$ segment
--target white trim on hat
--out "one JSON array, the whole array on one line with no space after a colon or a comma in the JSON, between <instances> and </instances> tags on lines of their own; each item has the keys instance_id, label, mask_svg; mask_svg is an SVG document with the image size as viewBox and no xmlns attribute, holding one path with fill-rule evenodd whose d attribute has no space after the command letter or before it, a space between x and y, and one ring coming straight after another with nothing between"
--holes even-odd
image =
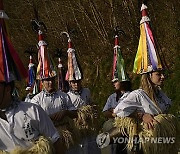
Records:
<instances>
[{"instance_id":1,"label":"white trim on hat","mask_svg":"<svg viewBox=\"0 0 180 154\"><path fill-rule=\"evenodd\" d=\"M140 22L140 24L141 24L145 22L149 22L150 20L150 18L146 16L143 16Z\"/></svg>"},{"instance_id":2,"label":"white trim on hat","mask_svg":"<svg viewBox=\"0 0 180 154\"><path fill-rule=\"evenodd\" d=\"M111 81L114 82L118 81L118 78L115 78Z\"/></svg>"},{"instance_id":3,"label":"white trim on hat","mask_svg":"<svg viewBox=\"0 0 180 154\"><path fill-rule=\"evenodd\" d=\"M163 70L163 68L157 68L155 71L152 66L153 65L149 65L146 72L141 72L140 74L150 73L151 72Z\"/></svg>"},{"instance_id":4,"label":"white trim on hat","mask_svg":"<svg viewBox=\"0 0 180 154\"><path fill-rule=\"evenodd\" d=\"M25 91L26 90L27 91L31 90L31 87L26 87Z\"/></svg>"},{"instance_id":5,"label":"white trim on hat","mask_svg":"<svg viewBox=\"0 0 180 154\"><path fill-rule=\"evenodd\" d=\"M141 11L148 8L145 4L142 4L141 9Z\"/></svg>"},{"instance_id":6,"label":"white trim on hat","mask_svg":"<svg viewBox=\"0 0 180 154\"><path fill-rule=\"evenodd\" d=\"M4 10L0 10L0 18L9 19L9 18L5 12Z\"/></svg>"},{"instance_id":7,"label":"white trim on hat","mask_svg":"<svg viewBox=\"0 0 180 154\"><path fill-rule=\"evenodd\" d=\"M39 48L41 46L46 45L48 44L44 41L42 40L41 39L38 43Z\"/></svg>"},{"instance_id":8,"label":"white trim on hat","mask_svg":"<svg viewBox=\"0 0 180 154\"><path fill-rule=\"evenodd\" d=\"M53 70L51 73L48 73L50 74L46 77L42 76L41 75L39 79L41 80L45 80L51 78L53 78L57 76L56 71Z\"/></svg>"}]
</instances>

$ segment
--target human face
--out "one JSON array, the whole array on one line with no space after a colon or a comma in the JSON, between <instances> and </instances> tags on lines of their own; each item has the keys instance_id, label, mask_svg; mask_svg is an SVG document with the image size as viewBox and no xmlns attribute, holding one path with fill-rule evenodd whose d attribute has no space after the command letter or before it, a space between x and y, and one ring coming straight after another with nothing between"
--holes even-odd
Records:
<instances>
[{"instance_id":1,"label":"human face","mask_svg":"<svg viewBox=\"0 0 180 154\"><path fill-rule=\"evenodd\" d=\"M120 90L120 82L118 81L117 81L113 82L113 83L115 90L115 91Z\"/></svg>"},{"instance_id":2,"label":"human face","mask_svg":"<svg viewBox=\"0 0 180 154\"><path fill-rule=\"evenodd\" d=\"M50 93L55 91L55 78L47 78L49 79L45 79L41 82L43 82L43 87L44 87L46 91Z\"/></svg>"},{"instance_id":3,"label":"human face","mask_svg":"<svg viewBox=\"0 0 180 154\"><path fill-rule=\"evenodd\" d=\"M70 86L73 91L77 91L81 90L81 80L74 80L69 82Z\"/></svg>"},{"instance_id":4,"label":"human face","mask_svg":"<svg viewBox=\"0 0 180 154\"><path fill-rule=\"evenodd\" d=\"M157 86L161 86L163 84L165 76L164 78L164 76L163 72L159 71L154 72L150 73L150 78L153 84Z\"/></svg>"}]
</instances>

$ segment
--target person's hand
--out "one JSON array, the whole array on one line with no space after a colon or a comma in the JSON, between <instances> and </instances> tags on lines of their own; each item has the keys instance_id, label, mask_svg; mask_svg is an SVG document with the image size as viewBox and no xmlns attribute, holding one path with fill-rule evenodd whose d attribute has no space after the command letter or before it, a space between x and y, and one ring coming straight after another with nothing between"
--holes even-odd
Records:
<instances>
[{"instance_id":1,"label":"person's hand","mask_svg":"<svg viewBox=\"0 0 180 154\"><path fill-rule=\"evenodd\" d=\"M66 110L62 110L64 111L60 111L55 113L50 116L50 118L54 121L59 121L63 119L66 115Z\"/></svg>"},{"instance_id":2,"label":"person's hand","mask_svg":"<svg viewBox=\"0 0 180 154\"><path fill-rule=\"evenodd\" d=\"M114 117L114 118L118 116L114 113L112 113L112 117Z\"/></svg>"},{"instance_id":3,"label":"person's hand","mask_svg":"<svg viewBox=\"0 0 180 154\"><path fill-rule=\"evenodd\" d=\"M147 129L154 129L154 124L157 123L157 122L151 114L146 113L144 114L143 114L142 118L143 122L147 125Z\"/></svg>"}]
</instances>

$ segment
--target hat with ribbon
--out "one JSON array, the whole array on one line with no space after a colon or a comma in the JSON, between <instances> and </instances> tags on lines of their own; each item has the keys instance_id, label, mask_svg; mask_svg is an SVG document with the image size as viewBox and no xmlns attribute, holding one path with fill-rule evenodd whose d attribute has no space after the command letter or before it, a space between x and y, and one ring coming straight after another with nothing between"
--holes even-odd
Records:
<instances>
[{"instance_id":1,"label":"hat with ribbon","mask_svg":"<svg viewBox=\"0 0 180 154\"><path fill-rule=\"evenodd\" d=\"M72 48L72 44L69 34L66 32L62 32L62 34L66 34L66 35L68 38L68 51L67 49L68 57L68 69L66 75L66 80L70 81L75 80L79 80L83 79L83 76L82 71L79 64L75 53L75 49Z\"/></svg>"},{"instance_id":2,"label":"hat with ribbon","mask_svg":"<svg viewBox=\"0 0 180 154\"><path fill-rule=\"evenodd\" d=\"M68 83L65 79L65 75L66 75L62 60L62 50L64 49L56 49L55 55L58 59L58 67L57 65L58 69L58 74L57 72L58 76L58 89L59 89L64 92L67 92L68 90Z\"/></svg>"},{"instance_id":3,"label":"hat with ribbon","mask_svg":"<svg viewBox=\"0 0 180 154\"><path fill-rule=\"evenodd\" d=\"M38 54L38 64L36 78L40 80L43 80L55 77L56 76L56 72L51 59L50 58L49 52L48 52L47 48L47 44L44 40L42 28L43 28L47 29L46 28L44 24L44 23L36 21L37 20L32 20L32 24L36 26L33 26L37 28L34 30L38 32L38 51L39 49Z\"/></svg>"},{"instance_id":4,"label":"hat with ribbon","mask_svg":"<svg viewBox=\"0 0 180 154\"><path fill-rule=\"evenodd\" d=\"M159 70L161 70L163 69L159 54L158 54L154 37L150 25L150 20L147 13L147 6L144 4L142 4L141 9L142 18L140 22L140 35L139 44L136 56L135 58L133 72L139 74L141 74Z\"/></svg>"},{"instance_id":5,"label":"hat with ribbon","mask_svg":"<svg viewBox=\"0 0 180 154\"><path fill-rule=\"evenodd\" d=\"M28 53L29 57L28 71L28 75L27 84L26 90L31 90L33 86L36 79L36 68L33 62L33 53L34 53L31 47L30 50L26 50L25 53Z\"/></svg>"},{"instance_id":6,"label":"hat with ribbon","mask_svg":"<svg viewBox=\"0 0 180 154\"><path fill-rule=\"evenodd\" d=\"M8 19L8 17L6 13L5 14L3 6L3 2L4 1L0 0L0 82L6 82L6 83L10 82L14 80L22 80L20 79L25 78L28 76L27 71L24 66L22 62L12 44L8 35L7 30L6 23L5 19Z\"/></svg>"},{"instance_id":7,"label":"hat with ribbon","mask_svg":"<svg viewBox=\"0 0 180 154\"><path fill-rule=\"evenodd\" d=\"M115 38L114 49L113 62L112 77L112 82L118 81L121 82L125 81L129 81L129 78L127 76L127 72L126 74L125 68L124 59L123 59L121 50L119 44L118 31L119 31L116 26L115 33Z\"/></svg>"}]
</instances>

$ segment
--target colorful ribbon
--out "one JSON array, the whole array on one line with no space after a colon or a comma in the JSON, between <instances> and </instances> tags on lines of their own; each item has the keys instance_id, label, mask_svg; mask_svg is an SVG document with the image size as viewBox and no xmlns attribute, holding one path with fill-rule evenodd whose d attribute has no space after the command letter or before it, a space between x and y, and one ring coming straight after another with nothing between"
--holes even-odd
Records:
<instances>
[{"instance_id":1,"label":"colorful ribbon","mask_svg":"<svg viewBox=\"0 0 180 154\"><path fill-rule=\"evenodd\" d=\"M137 53L135 58L133 72L139 74L144 73L155 70L160 69L162 69L162 67L160 59L158 56L156 47L152 31L150 27L149 22L150 21L148 17L146 16L142 16L140 27L140 36L138 48ZM143 13L143 15L147 15L148 14L143 12L146 12L147 6L146 7L143 3L141 10ZM149 71L149 67L151 68Z\"/></svg>"}]
</instances>

